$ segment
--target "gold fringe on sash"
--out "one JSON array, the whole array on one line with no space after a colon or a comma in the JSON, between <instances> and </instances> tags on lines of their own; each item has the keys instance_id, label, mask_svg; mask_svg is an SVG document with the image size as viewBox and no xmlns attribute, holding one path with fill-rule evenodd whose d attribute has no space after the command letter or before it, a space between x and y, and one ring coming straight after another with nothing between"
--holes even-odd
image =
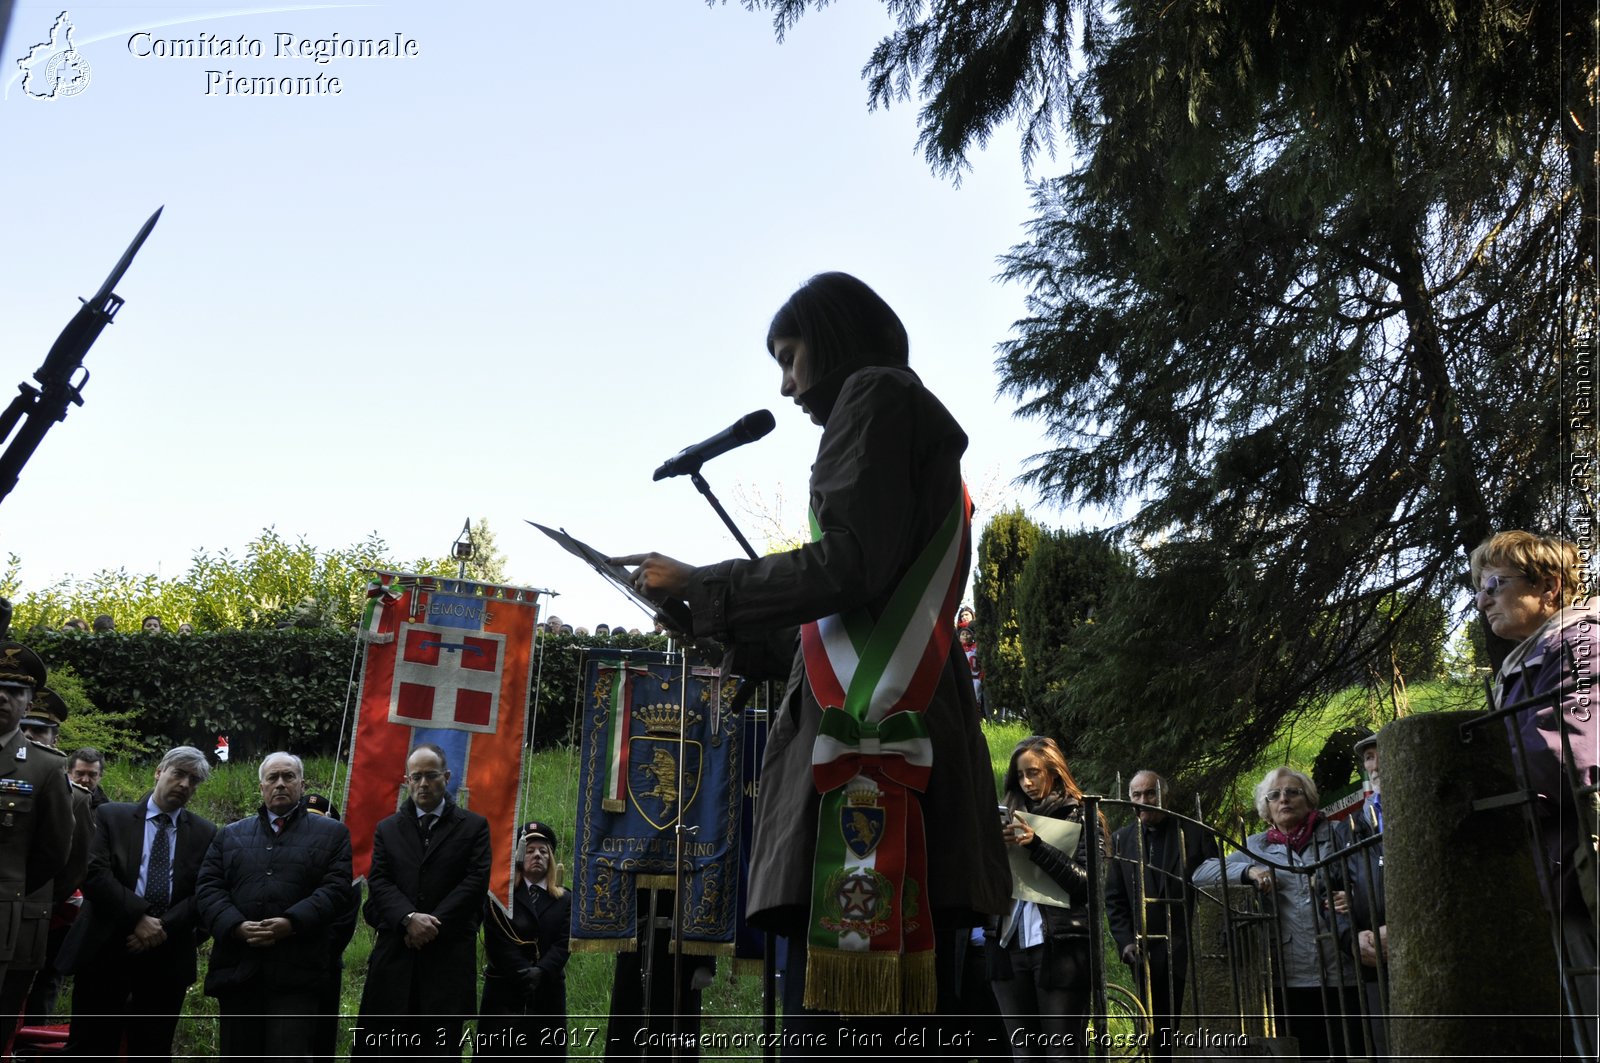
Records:
<instances>
[{"instance_id":1,"label":"gold fringe on sash","mask_svg":"<svg viewBox=\"0 0 1600 1063\"><path fill-rule=\"evenodd\" d=\"M902 958L897 953L829 949L808 945L803 1005L808 1009L862 1015L889 1015L901 1013L902 986L899 967Z\"/></svg>"},{"instance_id":2,"label":"gold fringe on sash","mask_svg":"<svg viewBox=\"0 0 1600 1063\"><path fill-rule=\"evenodd\" d=\"M626 810L626 801L614 798L604 798L601 802L601 810L610 813L619 813Z\"/></svg>"},{"instance_id":3,"label":"gold fringe on sash","mask_svg":"<svg viewBox=\"0 0 1600 1063\"><path fill-rule=\"evenodd\" d=\"M931 1014L937 1010L937 977L934 951L930 950L906 955L902 958L901 975L903 983L904 1014Z\"/></svg>"}]
</instances>

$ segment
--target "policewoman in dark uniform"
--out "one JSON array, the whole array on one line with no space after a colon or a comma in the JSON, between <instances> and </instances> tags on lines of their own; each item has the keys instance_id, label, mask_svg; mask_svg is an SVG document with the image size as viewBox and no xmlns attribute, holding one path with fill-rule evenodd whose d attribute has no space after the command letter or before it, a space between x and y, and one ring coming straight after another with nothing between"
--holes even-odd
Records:
<instances>
[{"instance_id":1,"label":"policewoman in dark uniform","mask_svg":"<svg viewBox=\"0 0 1600 1063\"><path fill-rule=\"evenodd\" d=\"M534 819L519 829L515 857L517 872L509 916L492 898L487 900L484 922L484 949L487 961L479 1020L477 1057L513 1056L566 1058L566 1002L564 969L569 956L570 896L559 884L555 856L558 838L550 825Z\"/></svg>"}]
</instances>

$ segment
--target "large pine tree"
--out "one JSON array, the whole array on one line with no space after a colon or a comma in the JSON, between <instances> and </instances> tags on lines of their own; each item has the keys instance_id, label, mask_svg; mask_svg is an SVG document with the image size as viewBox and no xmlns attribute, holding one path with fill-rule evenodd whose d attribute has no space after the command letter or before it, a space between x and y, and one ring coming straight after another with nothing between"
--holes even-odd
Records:
<instances>
[{"instance_id":1,"label":"large pine tree","mask_svg":"<svg viewBox=\"0 0 1600 1063\"><path fill-rule=\"evenodd\" d=\"M1051 499L1124 508L1123 534L1145 547L1141 589L1095 635L1103 645L1073 710L1108 746L1147 733L1158 717L1171 753L1208 749L1203 768L1223 774L1251 761L1285 720L1385 657L1397 629L1391 603L1446 599L1465 608L1465 552L1497 528L1525 526L1593 536L1593 416L1596 250L1596 7L1520 0L1426 2L1111 4L1041 0L886 3L899 27L874 50L865 71L874 105L919 98L923 148L936 170L956 173L999 122L1018 120L1030 158L1062 136L1074 153L1070 172L1037 182L1031 238L1005 258L1005 275L1029 289L1029 311L1002 350L1001 385L1056 441L1027 475ZM810 5L804 0L766 0L781 32Z\"/></svg>"}]
</instances>

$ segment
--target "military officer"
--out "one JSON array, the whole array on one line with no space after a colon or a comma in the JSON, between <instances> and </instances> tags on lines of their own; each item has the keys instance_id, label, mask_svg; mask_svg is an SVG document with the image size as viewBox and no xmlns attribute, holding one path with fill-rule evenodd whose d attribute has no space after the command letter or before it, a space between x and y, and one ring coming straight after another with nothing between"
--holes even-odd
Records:
<instances>
[{"instance_id":1,"label":"military officer","mask_svg":"<svg viewBox=\"0 0 1600 1063\"><path fill-rule=\"evenodd\" d=\"M65 773L65 756L30 741L21 733L20 722L30 709L36 691L45 686L46 674L42 660L31 650L18 642L4 641L0 643L0 917L8 931L0 942L0 976L14 965L20 969L37 969L43 958L44 933L21 935L29 895L40 891L66 869L73 853L74 819L72 789ZM16 1017L14 1008L11 1015L0 1015L0 1023L9 1030Z\"/></svg>"}]
</instances>

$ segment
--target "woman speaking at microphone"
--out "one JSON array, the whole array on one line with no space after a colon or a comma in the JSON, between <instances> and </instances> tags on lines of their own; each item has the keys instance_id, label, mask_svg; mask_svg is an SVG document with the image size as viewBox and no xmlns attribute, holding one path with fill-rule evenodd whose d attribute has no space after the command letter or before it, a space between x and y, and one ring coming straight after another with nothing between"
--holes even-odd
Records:
<instances>
[{"instance_id":1,"label":"woman speaking at microphone","mask_svg":"<svg viewBox=\"0 0 1600 1063\"><path fill-rule=\"evenodd\" d=\"M653 552L612 559L634 569L635 588L650 599L686 601L696 637L710 637L730 648L732 671L776 642L795 660L766 745L750 868L748 920L789 938L784 993L788 1031L802 1009L860 1015L951 1013L966 930L1008 906L1010 876L993 813L992 775L966 662L949 622L966 582L970 556L970 508L959 469L967 437L908 365L908 338L901 320L877 294L855 277L835 272L815 275L775 313L765 341L781 375L781 391L823 429L808 488L812 541L785 553L696 567Z\"/></svg>"}]
</instances>

